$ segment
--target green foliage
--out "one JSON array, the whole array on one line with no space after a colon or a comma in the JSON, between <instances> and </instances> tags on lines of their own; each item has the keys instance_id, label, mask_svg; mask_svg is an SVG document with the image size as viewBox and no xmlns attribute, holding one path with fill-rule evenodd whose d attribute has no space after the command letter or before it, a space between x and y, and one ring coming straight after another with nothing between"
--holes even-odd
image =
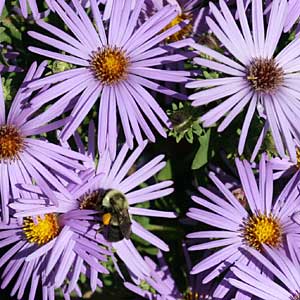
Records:
<instances>
[{"instance_id":1,"label":"green foliage","mask_svg":"<svg viewBox=\"0 0 300 300\"><path fill-rule=\"evenodd\" d=\"M199 117L200 113L199 109L194 107L188 102L181 103L177 104L172 102L172 110L168 110L167 112L174 127L169 131L169 136L174 137L177 143L181 142L184 138L189 144L197 145L198 149L197 148L196 154L193 160L191 168L195 170L200 168L206 164L208 160L208 155L210 135L210 129L207 130L202 127L199 122L200 122ZM207 76L211 76L214 77L215 75L207 72Z\"/></svg>"}]
</instances>

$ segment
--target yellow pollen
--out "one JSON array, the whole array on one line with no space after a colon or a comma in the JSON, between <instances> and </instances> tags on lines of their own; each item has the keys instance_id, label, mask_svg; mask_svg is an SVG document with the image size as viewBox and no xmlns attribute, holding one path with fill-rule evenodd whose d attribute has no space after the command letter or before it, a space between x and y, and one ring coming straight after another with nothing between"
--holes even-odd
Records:
<instances>
[{"instance_id":1,"label":"yellow pollen","mask_svg":"<svg viewBox=\"0 0 300 300\"><path fill-rule=\"evenodd\" d=\"M95 74L96 78L100 80L104 85L112 85L117 83L120 81L125 79L128 73L129 60L124 51L116 47L105 47L99 51L95 52L90 63L91 67Z\"/></svg>"},{"instance_id":2,"label":"yellow pollen","mask_svg":"<svg viewBox=\"0 0 300 300\"><path fill-rule=\"evenodd\" d=\"M282 239L282 228L280 223L278 219L271 214L269 216L259 213L258 215L254 215L250 217L244 222L243 231L243 236L247 244L252 247L258 250L262 250L262 245L265 244L277 248L281 245Z\"/></svg>"},{"instance_id":3,"label":"yellow pollen","mask_svg":"<svg viewBox=\"0 0 300 300\"><path fill-rule=\"evenodd\" d=\"M214 299L210 296L206 294L195 292L197 291L193 291L189 290L185 295L185 300L210 300Z\"/></svg>"},{"instance_id":4,"label":"yellow pollen","mask_svg":"<svg viewBox=\"0 0 300 300\"><path fill-rule=\"evenodd\" d=\"M109 213L107 213L102 216L102 220L104 225L109 225L110 221L112 217L113 216Z\"/></svg>"},{"instance_id":5,"label":"yellow pollen","mask_svg":"<svg viewBox=\"0 0 300 300\"><path fill-rule=\"evenodd\" d=\"M190 21L184 28L170 36L166 39L168 43L169 42L173 42L178 41L190 36L192 34L193 28L193 27ZM162 30L165 31L177 25L186 20L192 20L192 16L189 14L183 13L178 15Z\"/></svg>"},{"instance_id":6,"label":"yellow pollen","mask_svg":"<svg viewBox=\"0 0 300 300\"><path fill-rule=\"evenodd\" d=\"M296 165L299 170L300 168L300 149L297 147L296 151L297 161Z\"/></svg>"},{"instance_id":7,"label":"yellow pollen","mask_svg":"<svg viewBox=\"0 0 300 300\"><path fill-rule=\"evenodd\" d=\"M34 221L33 218L29 217L24 219L23 226L23 231L25 235L28 242L33 243L40 245L43 245L47 243L53 239L59 234L60 228L59 224L58 223L57 215L53 214L46 214L43 218L39 216Z\"/></svg>"},{"instance_id":8,"label":"yellow pollen","mask_svg":"<svg viewBox=\"0 0 300 300\"><path fill-rule=\"evenodd\" d=\"M20 132L15 126L11 125L4 125L0 126L0 161L3 160L5 161L10 160L18 159L19 157L19 153L23 150L24 144L24 140L20 133Z\"/></svg>"}]
</instances>

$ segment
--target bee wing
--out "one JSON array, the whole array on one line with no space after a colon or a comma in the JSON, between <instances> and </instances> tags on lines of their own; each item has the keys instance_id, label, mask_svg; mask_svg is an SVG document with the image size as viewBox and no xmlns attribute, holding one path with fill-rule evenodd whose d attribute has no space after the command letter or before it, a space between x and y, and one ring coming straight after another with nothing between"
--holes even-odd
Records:
<instances>
[{"instance_id":1,"label":"bee wing","mask_svg":"<svg viewBox=\"0 0 300 300\"><path fill-rule=\"evenodd\" d=\"M119 213L117 213L117 216L121 232L126 239L129 239L131 234L131 220L127 209L122 209L124 210L119 211Z\"/></svg>"}]
</instances>

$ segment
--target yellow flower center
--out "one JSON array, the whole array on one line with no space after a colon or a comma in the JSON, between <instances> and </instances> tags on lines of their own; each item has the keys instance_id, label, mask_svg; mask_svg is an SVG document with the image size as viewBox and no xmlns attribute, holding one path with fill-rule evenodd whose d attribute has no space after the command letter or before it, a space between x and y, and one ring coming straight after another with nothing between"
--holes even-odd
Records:
<instances>
[{"instance_id":1,"label":"yellow flower center","mask_svg":"<svg viewBox=\"0 0 300 300\"><path fill-rule=\"evenodd\" d=\"M186 294L184 300L212 300L214 299L210 296L206 294L195 292L197 291L193 291L189 290Z\"/></svg>"},{"instance_id":2,"label":"yellow flower center","mask_svg":"<svg viewBox=\"0 0 300 300\"><path fill-rule=\"evenodd\" d=\"M297 157L297 161L296 165L299 170L300 168L300 150L297 146L296 153Z\"/></svg>"},{"instance_id":3,"label":"yellow flower center","mask_svg":"<svg viewBox=\"0 0 300 300\"><path fill-rule=\"evenodd\" d=\"M243 236L247 244L252 247L258 250L262 250L262 245L265 244L277 248L281 245L282 239L282 228L280 223L278 219L271 214L269 216L265 215L259 213L258 215L254 215L248 218L244 224L243 231Z\"/></svg>"},{"instance_id":4,"label":"yellow flower center","mask_svg":"<svg viewBox=\"0 0 300 300\"><path fill-rule=\"evenodd\" d=\"M90 65L95 74L96 78L100 80L104 85L110 85L118 83L120 81L125 79L128 73L129 60L124 51L116 47L105 47L93 55Z\"/></svg>"},{"instance_id":5,"label":"yellow flower center","mask_svg":"<svg viewBox=\"0 0 300 300\"><path fill-rule=\"evenodd\" d=\"M57 214L46 214L43 218L39 216L34 220L30 217L24 219L23 226L23 231L25 235L28 242L33 243L40 245L44 245L53 239L59 234L60 228L58 221Z\"/></svg>"},{"instance_id":6,"label":"yellow flower center","mask_svg":"<svg viewBox=\"0 0 300 300\"><path fill-rule=\"evenodd\" d=\"M19 157L19 153L23 150L24 144L24 140L20 133L20 132L15 126L11 125L4 125L0 126L0 161L3 160L13 160Z\"/></svg>"},{"instance_id":7,"label":"yellow flower center","mask_svg":"<svg viewBox=\"0 0 300 300\"><path fill-rule=\"evenodd\" d=\"M178 41L190 36L193 30L193 26L192 26L191 22L188 24L179 31L170 36L166 39L168 43L169 42L173 42ZM183 13L178 15L162 30L165 31L177 25L186 20L192 20L192 16L189 14Z\"/></svg>"}]
</instances>

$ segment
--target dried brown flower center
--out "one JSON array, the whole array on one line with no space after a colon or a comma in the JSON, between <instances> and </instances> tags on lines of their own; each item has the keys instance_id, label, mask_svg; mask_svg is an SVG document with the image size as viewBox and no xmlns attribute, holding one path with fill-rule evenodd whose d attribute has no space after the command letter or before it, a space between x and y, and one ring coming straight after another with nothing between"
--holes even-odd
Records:
<instances>
[{"instance_id":1,"label":"dried brown flower center","mask_svg":"<svg viewBox=\"0 0 300 300\"><path fill-rule=\"evenodd\" d=\"M277 90L278 87L282 85L283 81L283 77L284 73L282 68L278 66L278 65L274 59L267 59L259 58L253 60L248 69L247 78L252 86L256 91L260 91L266 93L271 93Z\"/></svg>"},{"instance_id":2,"label":"dried brown flower center","mask_svg":"<svg viewBox=\"0 0 300 300\"><path fill-rule=\"evenodd\" d=\"M262 250L262 245L265 244L277 248L281 245L282 241L282 228L280 223L278 219L271 214L270 215L258 214L259 215L254 215L250 217L244 222L243 229L243 237L247 244L252 247L258 250Z\"/></svg>"},{"instance_id":3,"label":"dried brown flower center","mask_svg":"<svg viewBox=\"0 0 300 300\"><path fill-rule=\"evenodd\" d=\"M129 60L124 51L116 47L105 47L99 51L95 52L90 63L91 67L95 74L96 78L100 80L104 85L110 85L115 84L122 80L126 78L128 72Z\"/></svg>"},{"instance_id":4,"label":"dried brown flower center","mask_svg":"<svg viewBox=\"0 0 300 300\"><path fill-rule=\"evenodd\" d=\"M80 209L88 209L97 210L97 209L99 202L100 192L101 191L97 190L86 194L79 199L80 203Z\"/></svg>"},{"instance_id":5,"label":"dried brown flower center","mask_svg":"<svg viewBox=\"0 0 300 300\"><path fill-rule=\"evenodd\" d=\"M3 160L13 160L17 158L18 158L19 153L23 150L24 144L24 140L20 133L20 132L15 126L11 125L3 125L1 126L0 127L0 161Z\"/></svg>"},{"instance_id":6,"label":"dried brown flower center","mask_svg":"<svg viewBox=\"0 0 300 300\"><path fill-rule=\"evenodd\" d=\"M39 245L43 245L54 239L60 233L60 228L57 215L55 214L47 214L43 217L38 216L38 217L34 219L30 217L24 219L23 226L23 231L29 243L34 243Z\"/></svg>"},{"instance_id":7,"label":"dried brown flower center","mask_svg":"<svg viewBox=\"0 0 300 300\"><path fill-rule=\"evenodd\" d=\"M190 36L191 35L193 31L193 27L191 22L190 22L180 30L167 38L168 43L169 42L173 42L178 41ZM162 30L165 31L177 25L186 20L192 21L192 15L190 14L183 13L178 15Z\"/></svg>"}]
</instances>

